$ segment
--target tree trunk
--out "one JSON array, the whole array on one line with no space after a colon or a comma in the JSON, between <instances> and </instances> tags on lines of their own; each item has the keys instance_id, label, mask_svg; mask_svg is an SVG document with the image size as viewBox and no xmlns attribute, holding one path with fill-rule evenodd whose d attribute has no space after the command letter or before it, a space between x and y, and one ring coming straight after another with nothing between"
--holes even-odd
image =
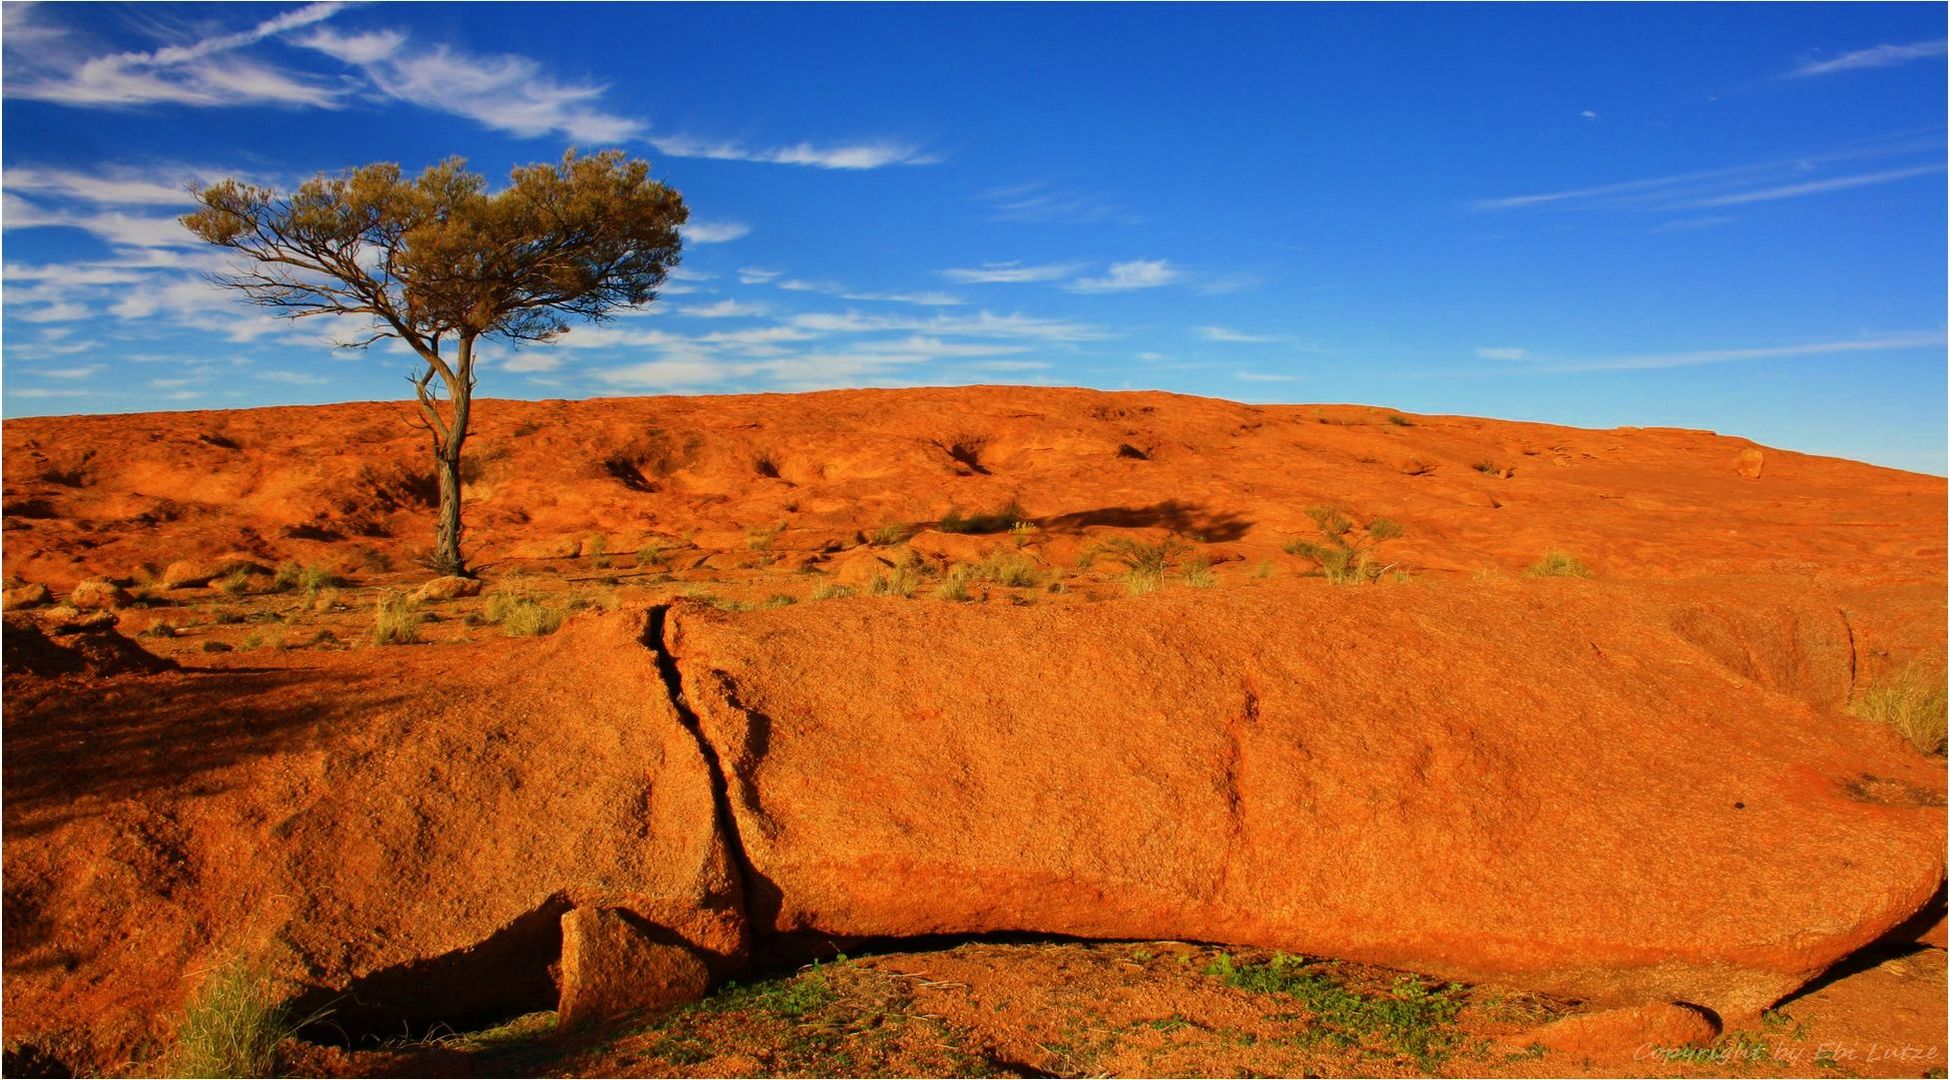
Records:
<instances>
[{"instance_id":1,"label":"tree trunk","mask_svg":"<svg viewBox=\"0 0 1950 1080\"><path fill-rule=\"evenodd\" d=\"M443 575L471 576L461 551L461 462L463 446L467 437L473 385L473 338L464 335L458 342L454 378L449 384L451 411L444 440L436 438L435 453L440 500L433 557L434 568Z\"/></svg>"},{"instance_id":2,"label":"tree trunk","mask_svg":"<svg viewBox=\"0 0 1950 1080\"><path fill-rule=\"evenodd\" d=\"M468 572L460 548L462 529L461 514L460 439L458 435L450 441L450 446L436 449L436 469L440 499L433 556L433 567L439 574L467 576Z\"/></svg>"}]
</instances>

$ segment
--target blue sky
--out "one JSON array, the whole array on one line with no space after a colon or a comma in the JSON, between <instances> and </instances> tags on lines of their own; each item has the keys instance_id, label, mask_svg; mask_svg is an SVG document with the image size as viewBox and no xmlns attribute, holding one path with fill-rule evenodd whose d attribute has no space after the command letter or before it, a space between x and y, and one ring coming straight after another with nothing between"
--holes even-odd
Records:
<instances>
[{"instance_id":1,"label":"blue sky","mask_svg":"<svg viewBox=\"0 0 1950 1080\"><path fill-rule=\"evenodd\" d=\"M202 282L222 261L176 227L183 181L235 175L276 185L381 159L416 169L455 153L498 180L511 166L614 145L648 158L693 208L682 271L653 307L540 347L489 353L483 395L549 397L975 383L1036 383L1160 389L1254 401L1342 402L1579 424L1704 426L1777 445L1941 473L1946 465L1945 19L1941 5L1313 6L64 5L8 3L4 10L4 386L6 416L401 398L411 358L394 349L335 350L357 327L278 323Z\"/></svg>"}]
</instances>

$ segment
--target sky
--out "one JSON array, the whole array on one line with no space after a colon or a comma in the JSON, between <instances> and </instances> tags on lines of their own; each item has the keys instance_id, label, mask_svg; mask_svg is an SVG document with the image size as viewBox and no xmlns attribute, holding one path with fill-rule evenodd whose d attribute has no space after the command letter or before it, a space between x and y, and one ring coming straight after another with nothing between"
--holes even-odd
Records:
<instances>
[{"instance_id":1,"label":"sky","mask_svg":"<svg viewBox=\"0 0 1950 1080\"><path fill-rule=\"evenodd\" d=\"M1374 6L6 4L0 38L0 411L11 416L403 399L415 360L393 343L349 351L359 325L281 321L206 282L228 262L178 226L187 183L237 177L277 187L378 160L417 170L456 154L497 184L516 166L614 146L644 159L691 207L682 262L655 303L545 345L485 350L481 396L539 398L992 383L1155 389L1257 402L1340 402L1579 425L1704 427L1778 446L1940 474L1946 472L1946 73L1944 8L1931 4Z\"/></svg>"}]
</instances>

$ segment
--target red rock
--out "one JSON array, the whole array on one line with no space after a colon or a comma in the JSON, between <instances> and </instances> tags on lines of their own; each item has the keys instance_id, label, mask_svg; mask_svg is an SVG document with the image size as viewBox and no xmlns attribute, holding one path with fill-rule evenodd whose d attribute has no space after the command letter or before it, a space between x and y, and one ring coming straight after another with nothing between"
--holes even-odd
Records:
<instances>
[{"instance_id":1,"label":"red rock","mask_svg":"<svg viewBox=\"0 0 1950 1080\"><path fill-rule=\"evenodd\" d=\"M698 999L709 989L711 974L707 964L691 947L667 928L660 927L623 908L576 908L562 915L562 950L559 968L558 1029L571 1030L620 1019L635 1013Z\"/></svg>"},{"instance_id":2,"label":"red rock","mask_svg":"<svg viewBox=\"0 0 1950 1080\"><path fill-rule=\"evenodd\" d=\"M1175 590L1111 604L1025 609L872 601L736 615L682 605L672 644L688 698L725 771L745 854L769 887L751 911L761 931L893 935L1029 930L1089 937L1174 938L1261 945L1614 1004L1691 1001L1729 1018L1751 1016L1905 919L1928 900L1944 876L1944 774L1883 732L1724 667L1674 631L1674 609L1791 609L1810 625L1839 605L1814 589L1689 585L1666 594L1610 585L1338 589L1277 580L1254 590ZM1941 591L1918 586L1905 595L1921 640L1943 622ZM1480 657L1486 627L1494 627L1495 662Z\"/></svg>"},{"instance_id":3,"label":"red rock","mask_svg":"<svg viewBox=\"0 0 1950 1080\"><path fill-rule=\"evenodd\" d=\"M69 595L68 603L75 608L85 610L104 610L121 608L132 602L133 598L127 591L109 581L97 579L80 582Z\"/></svg>"},{"instance_id":4,"label":"red rock","mask_svg":"<svg viewBox=\"0 0 1950 1080\"><path fill-rule=\"evenodd\" d=\"M8 611L35 607L48 603L50 599L50 593L45 585L37 583L27 583L4 590L0 595L0 610Z\"/></svg>"},{"instance_id":5,"label":"red rock","mask_svg":"<svg viewBox=\"0 0 1950 1080\"><path fill-rule=\"evenodd\" d=\"M164 570L161 581L164 588L171 589L201 587L238 572L263 574L266 569L246 555L225 555L214 559L196 560L181 560L170 563Z\"/></svg>"},{"instance_id":6,"label":"red rock","mask_svg":"<svg viewBox=\"0 0 1950 1080\"><path fill-rule=\"evenodd\" d=\"M1758 479L1762 474L1764 463L1764 454L1759 448L1748 448L1739 452L1736 459L1736 471L1743 477L1750 480Z\"/></svg>"},{"instance_id":7,"label":"red rock","mask_svg":"<svg viewBox=\"0 0 1950 1080\"><path fill-rule=\"evenodd\" d=\"M1643 1062L1663 1063L1658 1051L1706 1045L1719 1035L1719 1025L1698 1009L1667 1002L1640 1006L1609 1009L1575 1015L1499 1040L1498 1052L1522 1052L1538 1045L1574 1063L1587 1059L1597 1061L1625 1059Z\"/></svg>"},{"instance_id":8,"label":"red rock","mask_svg":"<svg viewBox=\"0 0 1950 1080\"><path fill-rule=\"evenodd\" d=\"M425 583L411 594L412 601L421 603L443 601L480 595L484 583L478 578L449 575L433 579Z\"/></svg>"}]
</instances>

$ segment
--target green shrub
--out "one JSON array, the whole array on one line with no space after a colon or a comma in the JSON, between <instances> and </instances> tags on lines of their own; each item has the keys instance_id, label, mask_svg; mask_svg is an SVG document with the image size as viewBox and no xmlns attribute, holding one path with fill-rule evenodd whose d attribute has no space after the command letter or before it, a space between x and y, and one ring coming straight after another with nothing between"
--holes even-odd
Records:
<instances>
[{"instance_id":1,"label":"green shrub","mask_svg":"<svg viewBox=\"0 0 1950 1080\"><path fill-rule=\"evenodd\" d=\"M937 525L938 530L946 533L969 534L987 534L1009 531L1017 524L1024 521L1023 511L1016 501L1012 500L1007 504L993 511L964 514L952 506Z\"/></svg>"},{"instance_id":2,"label":"green shrub","mask_svg":"<svg viewBox=\"0 0 1950 1080\"><path fill-rule=\"evenodd\" d=\"M1946 750L1946 721L1950 706L1943 674L1912 665L1864 688L1851 704L1850 711L1860 719L1888 724L1925 754L1940 755Z\"/></svg>"},{"instance_id":3,"label":"green shrub","mask_svg":"<svg viewBox=\"0 0 1950 1080\"><path fill-rule=\"evenodd\" d=\"M375 604L374 643L380 645L397 645L420 643L419 628L425 621L424 613L419 612L411 599L403 595L389 592L378 598Z\"/></svg>"},{"instance_id":4,"label":"green shrub","mask_svg":"<svg viewBox=\"0 0 1950 1080\"><path fill-rule=\"evenodd\" d=\"M165 1075L184 1077L262 1077L279 1075L276 1047L303 1027L324 1017L322 1012L299 1020L278 999L270 976L234 959L209 971L187 1004L177 1028L175 1047L163 1062Z\"/></svg>"},{"instance_id":5,"label":"green shrub","mask_svg":"<svg viewBox=\"0 0 1950 1080\"><path fill-rule=\"evenodd\" d=\"M1539 561L1528 568L1526 572L1531 577L1558 577L1589 578L1591 574L1587 567L1574 557L1561 551L1548 551Z\"/></svg>"},{"instance_id":6,"label":"green shrub","mask_svg":"<svg viewBox=\"0 0 1950 1080\"><path fill-rule=\"evenodd\" d=\"M1302 958L1279 954L1263 964L1236 964L1228 954L1222 952L1205 972L1247 992L1291 996L1313 1016L1306 1039L1361 1049L1380 1049L1412 1059L1419 1069L1431 1070L1463 1043L1462 1034L1454 1026L1464 1003L1460 988L1450 984L1428 985L1413 975L1400 975L1388 989L1365 993L1339 981L1331 970L1311 968Z\"/></svg>"},{"instance_id":7,"label":"green shrub","mask_svg":"<svg viewBox=\"0 0 1950 1080\"><path fill-rule=\"evenodd\" d=\"M1395 568L1391 565L1378 564L1372 551L1377 544L1399 537L1403 530L1399 524L1389 519L1374 518L1358 536L1354 524L1344 513L1334 507L1316 506L1307 509L1306 514L1314 522L1319 540L1295 539L1283 546L1285 552L1308 559L1315 564L1316 571L1330 583L1339 585L1372 584Z\"/></svg>"}]
</instances>

